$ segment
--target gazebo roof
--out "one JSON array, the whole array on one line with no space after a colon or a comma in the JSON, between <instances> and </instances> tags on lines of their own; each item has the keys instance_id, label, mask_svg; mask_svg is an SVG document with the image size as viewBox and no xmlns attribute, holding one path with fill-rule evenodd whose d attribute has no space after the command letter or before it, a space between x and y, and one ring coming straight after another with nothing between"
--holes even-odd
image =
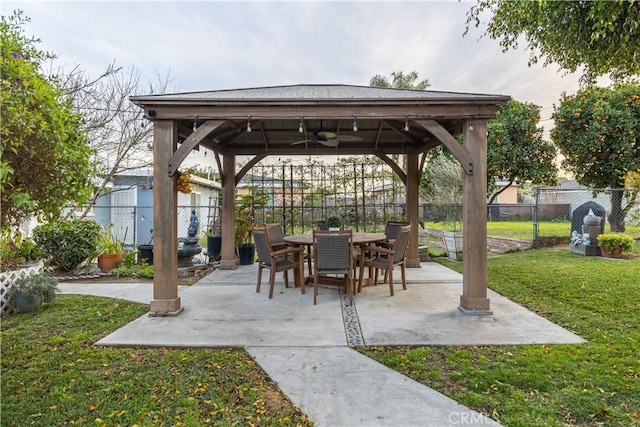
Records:
<instances>
[{"instance_id":1,"label":"gazebo roof","mask_svg":"<svg viewBox=\"0 0 640 427\"><path fill-rule=\"evenodd\" d=\"M493 118L498 107L509 100L509 96L371 87L333 84L329 85L298 85L137 96L131 98L134 103L144 108L146 117L151 120L179 120L179 135L185 138L193 132L193 128L208 120L218 120L222 122L199 144L218 152L231 149L238 155L253 155L266 152L279 155L340 154L369 154L380 150L387 154L401 154L410 150L425 151L441 143L415 121L424 120L435 120L451 134L460 134L463 120ZM336 135L338 143L323 141L321 131L327 131Z\"/></svg>"},{"instance_id":2,"label":"gazebo roof","mask_svg":"<svg viewBox=\"0 0 640 427\"><path fill-rule=\"evenodd\" d=\"M206 91L132 97L136 100L187 101L193 102L210 101L243 102L252 101L258 102L271 101L298 101L302 100L311 101L384 101L429 100L452 100L456 101L467 100L495 100L497 95L463 93L407 89L385 88L336 84L317 84L315 85L295 85Z\"/></svg>"}]
</instances>

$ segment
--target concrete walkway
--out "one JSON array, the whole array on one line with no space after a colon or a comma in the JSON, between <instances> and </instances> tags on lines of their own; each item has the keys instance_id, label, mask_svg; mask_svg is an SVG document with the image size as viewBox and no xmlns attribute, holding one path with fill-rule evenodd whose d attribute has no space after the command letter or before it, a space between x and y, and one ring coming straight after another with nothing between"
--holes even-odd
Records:
<instances>
[{"instance_id":1,"label":"concrete walkway","mask_svg":"<svg viewBox=\"0 0 640 427\"><path fill-rule=\"evenodd\" d=\"M191 287L179 289L184 312L176 317L141 317L99 341L98 345L127 346L244 347L290 399L319 426L409 426L490 425L493 421L418 383L364 356L348 347L360 345L483 345L577 343L584 342L581 338L493 292L489 292L493 314L486 316L465 315L457 309L463 280L459 274L438 264L428 262L419 269L408 269L408 290L404 291L397 282L395 296L390 298L388 285L370 286L355 296L353 304L335 288L320 288L317 305L313 305L313 287L308 287L305 296L296 287L285 288L279 274L273 299L268 299L268 287L263 286L261 294L255 292L256 266L242 266L235 270L217 270ZM62 293L80 293L106 296L148 303L152 297L152 284L61 283Z\"/></svg>"}]
</instances>

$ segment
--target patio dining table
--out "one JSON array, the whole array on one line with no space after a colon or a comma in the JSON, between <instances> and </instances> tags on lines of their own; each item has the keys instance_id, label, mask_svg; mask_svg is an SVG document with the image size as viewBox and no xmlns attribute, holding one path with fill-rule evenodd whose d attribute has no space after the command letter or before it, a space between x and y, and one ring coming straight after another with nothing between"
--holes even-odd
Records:
<instances>
[{"instance_id":1,"label":"patio dining table","mask_svg":"<svg viewBox=\"0 0 640 427\"><path fill-rule=\"evenodd\" d=\"M311 256L311 248L313 245L313 234L306 233L308 234L299 234L284 236L284 241L295 246L306 246L308 256L307 258L309 275L304 279L308 282L313 280L313 276ZM381 241L385 239L385 234L381 233L365 232L354 232L352 235L352 241L354 246L362 246ZM300 283L296 283L296 286L300 286Z\"/></svg>"}]
</instances>

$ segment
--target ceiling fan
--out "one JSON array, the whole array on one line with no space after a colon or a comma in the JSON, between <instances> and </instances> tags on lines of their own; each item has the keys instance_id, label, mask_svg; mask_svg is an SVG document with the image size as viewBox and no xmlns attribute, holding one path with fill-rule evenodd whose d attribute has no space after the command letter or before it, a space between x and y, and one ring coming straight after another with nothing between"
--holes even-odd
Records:
<instances>
[{"instance_id":1,"label":"ceiling fan","mask_svg":"<svg viewBox=\"0 0 640 427\"><path fill-rule=\"evenodd\" d=\"M312 139L307 139L299 141L294 142L290 145L295 145L302 144L310 142L316 142L328 147L337 147L341 141L346 142L354 142L363 140L361 137L345 135L337 135L336 133L329 131L323 129L323 120L320 120L320 128L313 132L313 136Z\"/></svg>"}]
</instances>

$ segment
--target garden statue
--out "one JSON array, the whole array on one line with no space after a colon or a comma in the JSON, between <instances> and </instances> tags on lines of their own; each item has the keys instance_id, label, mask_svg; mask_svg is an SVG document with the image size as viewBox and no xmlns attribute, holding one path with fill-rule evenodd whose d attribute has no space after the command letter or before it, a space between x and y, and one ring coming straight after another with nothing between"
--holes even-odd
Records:
<instances>
[{"instance_id":1,"label":"garden statue","mask_svg":"<svg viewBox=\"0 0 640 427\"><path fill-rule=\"evenodd\" d=\"M187 232L188 237L184 237L178 238L179 245L178 250L178 267L189 267L193 265L193 256L200 253L202 249L198 242L198 238L196 237L199 227L199 220L194 209L192 211Z\"/></svg>"},{"instance_id":2,"label":"garden statue","mask_svg":"<svg viewBox=\"0 0 640 427\"><path fill-rule=\"evenodd\" d=\"M199 227L199 220L196 214L196 210L192 210L191 216L190 218L190 222L187 233L188 237L192 238L196 237Z\"/></svg>"}]
</instances>

